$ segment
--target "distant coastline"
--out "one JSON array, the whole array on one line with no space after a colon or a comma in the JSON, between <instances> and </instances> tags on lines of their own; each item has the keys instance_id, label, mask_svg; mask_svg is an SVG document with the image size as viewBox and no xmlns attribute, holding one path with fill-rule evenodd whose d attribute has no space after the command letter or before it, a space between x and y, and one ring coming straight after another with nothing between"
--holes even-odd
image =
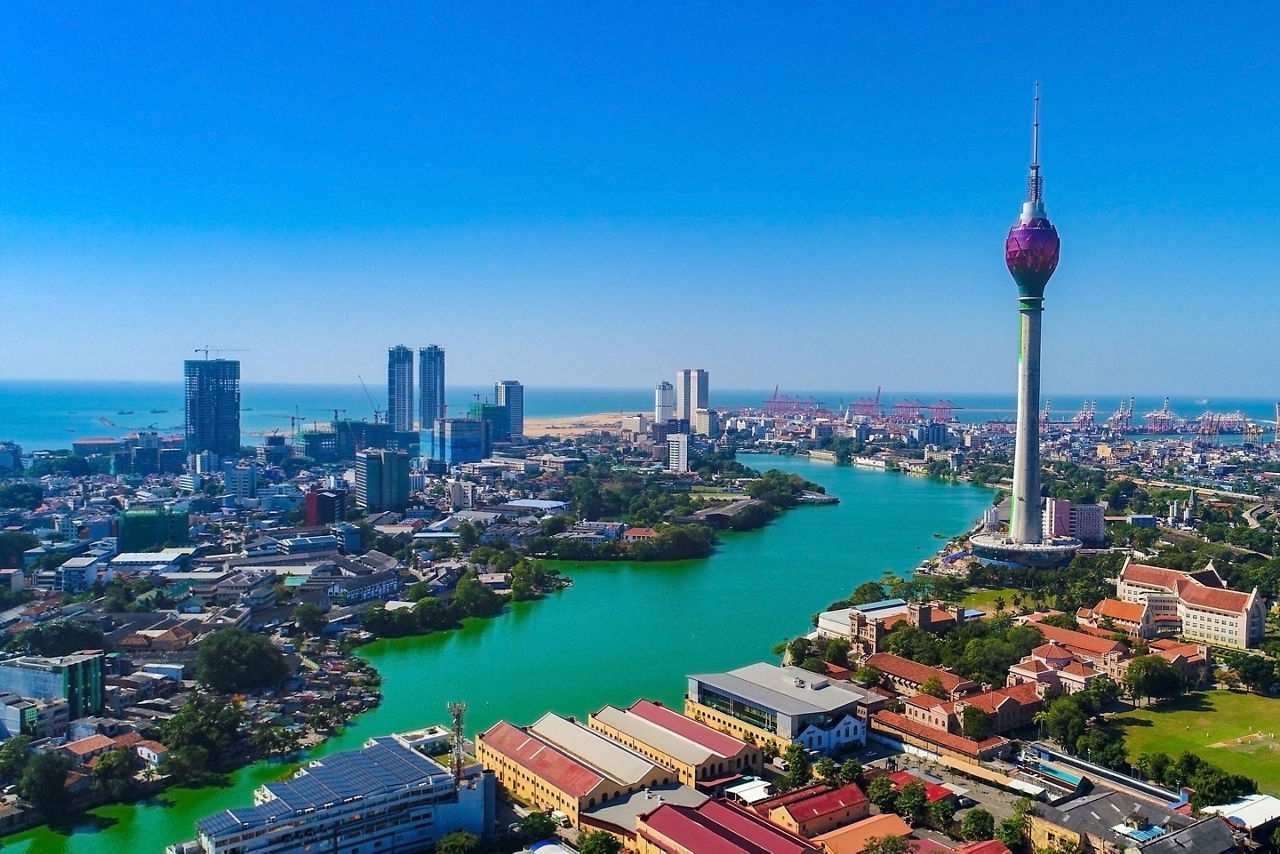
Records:
<instances>
[{"instance_id":1,"label":"distant coastline","mask_svg":"<svg viewBox=\"0 0 1280 854\"><path fill-rule=\"evenodd\" d=\"M27 451L70 447L73 439L94 436L115 436L139 429L153 428L165 432L181 432L184 408L182 382L82 381L43 381L0 379L0 440L16 441ZM331 419L336 407L348 418L373 420L373 408L360 384L285 384L245 382L242 393L242 430L249 434L278 430L287 435L294 414L305 424ZM526 387L526 421L529 425L605 419L616 423L623 414L653 413L653 389L622 389ZM946 397L960 406L955 415L963 421L1011 419L1016 405L1012 395L893 391L882 394L882 405L889 407L903 397L927 399ZM1270 421L1274 416L1274 401L1263 398L1230 398L1199 394L1170 399L1172 409L1186 415L1198 414L1208 407L1218 411L1240 410L1252 418ZM761 407L774 390L717 389L712 375L711 404L723 408ZM464 412L476 395L492 397L493 386L450 385L448 397L450 412ZM813 396L835 411L869 392L856 390L842 392L783 389L794 396ZM1054 417L1067 417L1081 406L1086 396L1056 395L1052 395ZM1106 415L1120 402L1120 396L1088 395L1098 401L1098 412ZM1159 408L1164 398L1153 395L1137 398L1138 413ZM385 406L385 388L370 386L370 392L378 406ZM118 425L115 429L102 427L102 417ZM246 445L260 440L246 434Z\"/></svg>"}]
</instances>

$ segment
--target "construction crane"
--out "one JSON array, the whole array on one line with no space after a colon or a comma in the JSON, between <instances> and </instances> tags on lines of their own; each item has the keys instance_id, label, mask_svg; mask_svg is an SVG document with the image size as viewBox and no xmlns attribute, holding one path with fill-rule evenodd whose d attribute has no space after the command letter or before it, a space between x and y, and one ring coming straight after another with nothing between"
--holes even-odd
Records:
<instances>
[{"instance_id":1,"label":"construction crane","mask_svg":"<svg viewBox=\"0 0 1280 854\"><path fill-rule=\"evenodd\" d=\"M382 419L382 410L377 406L364 381L361 375L358 375L358 378L374 412L375 419L374 423L381 423Z\"/></svg>"},{"instance_id":2,"label":"construction crane","mask_svg":"<svg viewBox=\"0 0 1280 854\"><path fill-rule=\"evenodd\" d=\"M248 349L236 348L214 348L207 345L200 348L195 348L193 352L198 353L204 353L204 360L208 362L208 356L210 352L226 353L229 352L248 352Z\"/></svg>"},{"instance_id":3,"label":"construction crane","mask_svg":"<svg viewBox=\"0 0 1280 854\"><path fill-rule=\"evenodd\" d=\"M333 420L336 424L340 419L340 414L345 415L348 409L342 408L330 407L328 408L315 409L311 411L333 412Z\"/></svg>"}]
</instances>

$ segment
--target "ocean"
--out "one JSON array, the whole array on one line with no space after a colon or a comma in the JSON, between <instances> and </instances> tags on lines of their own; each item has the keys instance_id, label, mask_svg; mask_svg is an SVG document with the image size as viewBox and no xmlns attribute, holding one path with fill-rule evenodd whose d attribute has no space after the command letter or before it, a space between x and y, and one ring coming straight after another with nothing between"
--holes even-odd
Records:
<instances>
[{"instance_id":1,"label":"ocean","mask_svg":"<svg viewBox=\"0 0 1280 854\"><path fill-rule=\"evenodd\" d=\"M139 429L155 429L165 433L181 433L184 419L183 386L181 382L40 381L0 379L0 440L16 441L25 451L68 448L74 439L94 436L117 437ZM302 424L333 419L335 407L342 417L373 420L375 406L386 408L385 387L370 385L368 396L359 384L292 384L246 383L242 387L242 428L245 444L256 444L263 433L276 430L288 434L295 413ZM626 413L653 412L653 389L627 389L528 387L525 391L525 415L530 418L560 417L610 412ZM959 406L954 413L961 421L1012 420L1017 405L1013 395L894 391L881 394L881 405L887 410L903 398L931 403L944 398ZM1170 409L1188 418L1209 409L1223 413L1239 411L1254 420L1273 425L1274 401L1262 398L1171 398ZM711 386L711 404L717 407L759 407L775 393L771 390L718 389ZM782 390L791 397L814 398L835 411L856 400L874 395L872 390ZM447 393L449 412L462 414L474 400L493 400L493 386L451 386ZM1084 405L1083 395L1047 395L1054 420L1068 418ZM1122 400L1117 396L1097 396L1098 421L1104 420ZM1138 415L1161 408L1163 397L1138 396L1134 410Z\"/></svg>"}]
</instances>

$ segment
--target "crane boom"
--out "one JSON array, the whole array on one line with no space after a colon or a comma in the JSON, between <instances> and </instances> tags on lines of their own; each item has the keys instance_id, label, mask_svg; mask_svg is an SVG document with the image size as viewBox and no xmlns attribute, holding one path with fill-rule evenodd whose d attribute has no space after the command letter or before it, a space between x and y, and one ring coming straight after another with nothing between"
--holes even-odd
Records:
<instances>
[{"instance_id":1,"label":"crane boom","mask_svg":"<svg viewBox=\"0 0 1280 854\"><path fill-rule=\"evenodd\" d=\"M376 404L371 394L368 389L366 384L361 375L358 375L358 378L374 412L375 419L374 423L380 423L381 419L382 411Z\"/></svg>"}]
</instances>

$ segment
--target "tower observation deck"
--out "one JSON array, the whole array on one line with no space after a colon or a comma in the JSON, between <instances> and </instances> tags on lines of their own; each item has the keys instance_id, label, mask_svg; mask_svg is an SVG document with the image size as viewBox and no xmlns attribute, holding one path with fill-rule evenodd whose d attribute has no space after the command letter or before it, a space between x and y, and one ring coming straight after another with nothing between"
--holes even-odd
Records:
<instances>
[{"instance_id":1,"label":"tower observation deck","mask_svg":"<svg viewBox=\"0 0 1280 854\"><path fill-rule=\"evenodd\" d=\"M1042 534L1039 443L1040 377L1041 334L1044 291L1060 260L1060 238L1045 209L1039 159L1039 86L1037 82L1033 111L1032 155L1027 182L1027 197L1018 220L1010 230L1005 243L1006 264L1018 288L1020 325L1016 430L1011 521L1008 536L987 532L971 539L975 555L1017 563L1050 565L1067 562L1081 545L1078 540L1060 538L1046 540Z\"/></svg>"}]
</instances>

